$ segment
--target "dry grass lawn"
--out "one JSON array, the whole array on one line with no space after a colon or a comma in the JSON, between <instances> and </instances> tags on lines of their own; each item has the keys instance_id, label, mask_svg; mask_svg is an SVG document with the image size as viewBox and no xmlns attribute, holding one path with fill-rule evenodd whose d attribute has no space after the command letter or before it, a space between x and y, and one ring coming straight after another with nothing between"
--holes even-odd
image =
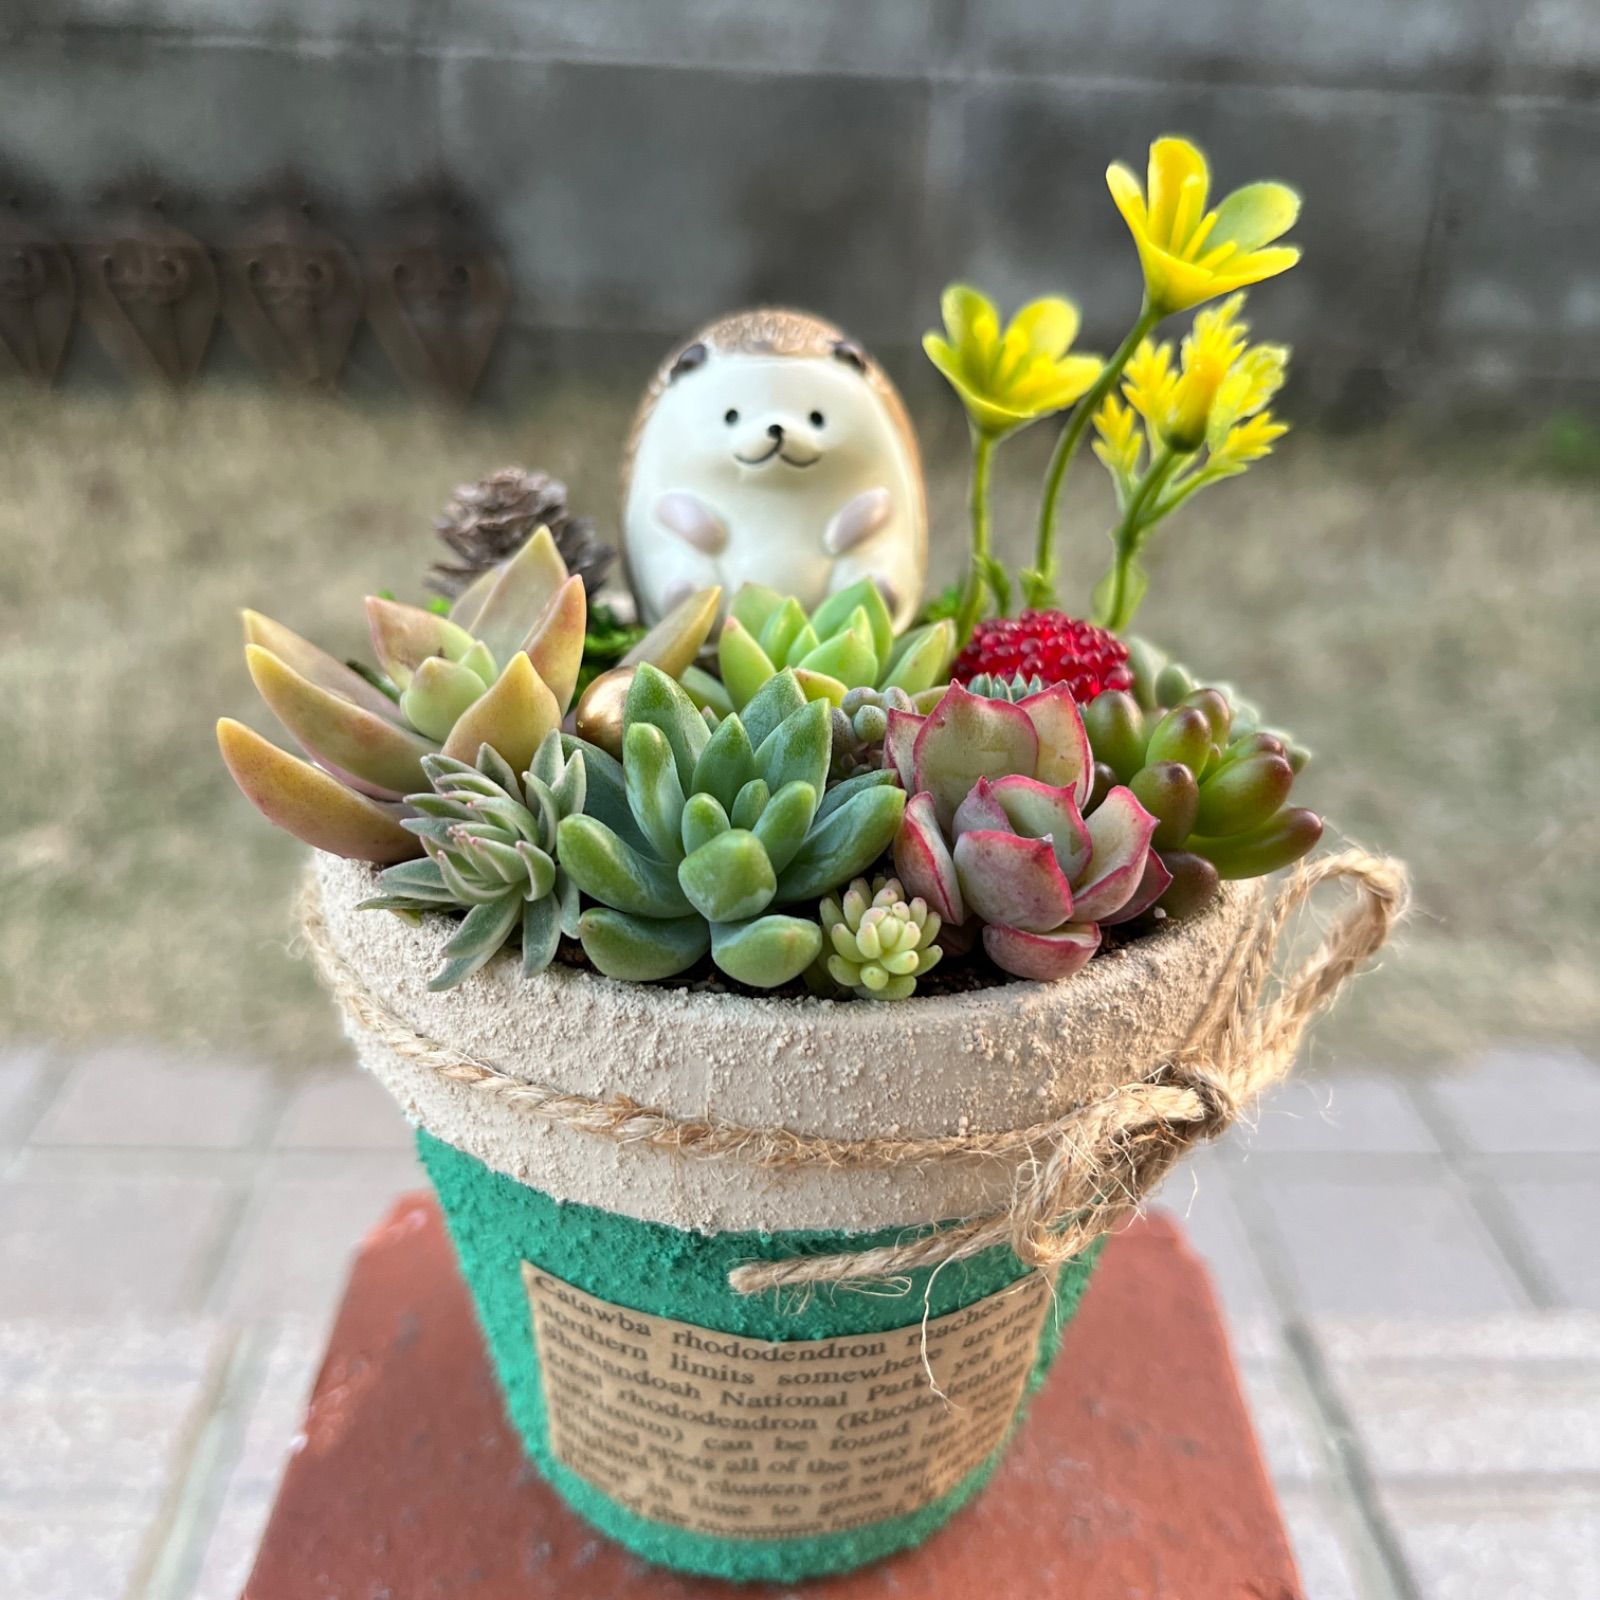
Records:
<instances>
[{"instance_id":1,"label":"dry grass lawn","mask_svg":"<svg viewBox=\"0 0 1600 1600\"><path fill-rule=\"evenodd\" d=\"M288 949L287 909L299 851L253 815L222 772L210 728L220 712L265 726L240 662L235 608L248 602L347 652L361 649L360 595L384 586L413 597L430 554L429 518L457 480L517 459L565 473L579 502L610 520L613 461L632 396L622 384L561 392L521 415L448 418L212 388L185 398L0 396L0 1025L6 1036L74 1042L136 1034L308 1063L339 1049L332 1013ZM1489 439L1421 453L1404 439L1330 441L1304 436L1249 479L1203 496L1154 557L1155 586L1139 625L1203 671L1244 685L1319 751L1305 793L1353 838L1406 856L1419 879L1419 910L1403 945L1322 1032L1321 1055L1444 1059L1500 1036L1593 1040L1600 1018L1599 738L1593 634L1600 583L1600 478L1544 475ZM1085 595L1103 556L1100 468L1085 455L1076 470L1067 556L1073 596ZM1024 549L1043 437L1001 455L1002 523ZM960 472L935 481L936 543L948 576L961 545ZM952 424L931 459L958 460L961 440Z\"/></svg>"}]
</instances>

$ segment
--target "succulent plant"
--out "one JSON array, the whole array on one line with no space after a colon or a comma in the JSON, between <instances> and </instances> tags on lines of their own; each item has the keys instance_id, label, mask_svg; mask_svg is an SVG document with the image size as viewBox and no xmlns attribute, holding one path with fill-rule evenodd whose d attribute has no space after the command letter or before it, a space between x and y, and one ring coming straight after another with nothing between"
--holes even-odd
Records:
<instances>
[{"instance_id":1,"label":"succulent plant","mask_svg":"<svg viewBox=\"0 0 1600 1600\"><path fill-rule=\"evenodd\" d=\"M980 672L965 684L967 691L978 697L1015 703L1042 692L1047 686L1043 678L1037 675L1027 676L1017 673L1009 677Z\"/></svg>"},{"instance_id":2,"label":"succulent plant","mask_svg":"<svg viewBox=\"0 0 1600 1600\"><path fill-rule=\"evenodd\" d=\"M1314 812L1288 804L1297 768L1282 739L1247 722L1241 728L1227 693L1190 686L1170 709L1143 707L1133 693L1111 690L1084 707L1084 718L1099 775L1097 791L1121 782L1158 821L1152 843L1172 879L1159 903L1170 915L1184 915L1209 903L1222 879L1255 877L1278 870L1309 852L1321 838L1322 821ZM1168 691L1192 681L1161 670Z\"/></svg>"},{"instance_id":3,"label":"succulent plant","mask_svg":"<svg viewBox=\"0 0 1600 1600\"><path fill-rule=\"evenodd\" d=\"M905 807L905 797L887 769L826 789L831 738L828 704L807 699L793 671L778 672L737 712L722 717L714 733L683 687L647 664L632 677L623 712L623 762L587 748L588 814L565 818L558 830L558 857L575 883L597 904L582 912L577 931L591 962L606 975L638 982L668 977L689 968L707 952L728 976L755 987L775 987L805 972L822 948L822 931L814 920L774 909L816 900L869 867L890 846Z\"/></svg>"},{"instance_id":4,"label":"succulent plant","mask_svg":"<svg viewBox=\"0 0 1600 1600\"><path fill-rule=\"evenodd\" d=\"M1044 980L1068 977L1091 957L1100 942L1100 926L1131 919L1153 904L1171 880L1149 845L1157 822L1126 787L1112 788L1084 820L1094 776L1088 740L1070 689L1062 683L1015 703L978 697L953 684L928 716L891 715L886 748L911 796L893 850L900 881L955 928L975 919L992 962L1017 976Z\"/></svg>"},{"instance_id":5,"label":"succulent plant","mask_svg":"<svg viewBox=\"0 0 1600 1600\"><path fill-rule=\"evenodd\" d=\"M216 730L224 759L240 789L263 814L305 842L332 853L387 864L416 856L420 842L402 827L404 797L428 787L424 758L436 753L471 762L483 744L491 745L514 773L526 770L545 737L558 726L575 689L583 651L586 611L583 582L569 575L549 533L542 529L506 564L481 574L444 614L372 596L366 609L379 669L348 666L277 622L251 611L244 612L247 666L264 702L316 764L291 756L240 723L224 718ZM691 660L714 616L715 594L678 613L636 648L647 659Z\"/></svg>"},{"instance_id":6,"label":"succulent plant","mask_svg":"<svg viewBox=\"0 0 1600 1600\"><path fill-rule=\"evenodd\" d=\"M883 744L890 711L913 712L916 708L913 697L898 686L881 689L861 687L849 690L832 712L832 749L831 778L840 781L883 766Z\"/></svg>"},{"instance_id":7,"label":"succulent plant","mask_svg":"<svg viewBox=\"0 0 1600 1600\"><path fill-rule=\"evenodd\" d=\"M475 766L440 754L422 758L432 788L407 798L417 814L401 824L419 839L428 859L393 865L378 877L382 892L359 907L411 914L458 909L467 913L445 951L446 963L428 984L433 991L452 988L481 967L520 929L523 973L541 971L553 958L562 933L576 937L579 905L578 889L557 862L557 826L564 817L582 812L586 793L585 757L580 750L565 755L559 731L546 734L522 782L490 744L481 745Z\"/></svg>"},{"instance_id":8,"label":"succulent plant","mask_svg":"<svg viewBox=\"0 0 1600 1600\"><path fill-rule=\"evenodd\" d=\"M1133 680L1130 691L1146 714L1172 708L1202 685L1188 668L1171 660L1164 650L1139 637L1128 639L1129 665ZM1230 683L1213 682L1210 686L1226 698L1231 708L1231 730L1235 736L1264 732L1279 741L1297 776L1310 761L1313 753L1283 729L1266 725L1256 704L1244 698Z\"/></svg>"},{"instance_id":9,"label":"succulent plant","mask_svg":"<svg viewBox=\"0 0 1600 1600\"><path fill-rule=\"evenodd\" d=\"M866 577L825 600L808 618L798 600L756 583L742 586L723 625L718 646L719 679L698 669L684 673L684 685L698 701L720 714L742 709L779 670L791 668L808 699L824 699L837 706L850 688L902 689L914 695L945 680L955 645L955 624L948 620L921 625L896 638L887 604L876 584Z\"/></svg>"},{"instance_id":10,"label":"succulent plant","mask_svg":"<svg viewBox=\"0 0 1600 1600\"><path fill-rule=\"evenodd\" d=\"M821 904L822 926L828 941L821 960L822 971L832 983L862 999L895 1000L911 997L918 981L936 966L943 952L935 942L943 923L920 896L909 900L898 878L878 876L871 881L857 877L843 895L825 897Z\"/></svg>"}]
</instances>

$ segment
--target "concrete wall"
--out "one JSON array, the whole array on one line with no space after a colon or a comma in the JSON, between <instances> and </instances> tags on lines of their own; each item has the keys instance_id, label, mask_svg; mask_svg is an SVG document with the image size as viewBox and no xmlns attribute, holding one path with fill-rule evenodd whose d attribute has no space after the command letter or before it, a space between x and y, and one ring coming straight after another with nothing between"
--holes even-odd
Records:
<instances>
[{"instance_id":1,"label":"concrete wall","mask_svg":"<svg viewBox=\"0 0 1600 1600\"><path fill-rule=\"evenodd\" d=\"M1508 386L1600 376L1600 3L1584 0L1125 0L1103 6L1038 0L77 0L0 0L0 164L18 168L69 201L139 162L212 200L241 191L287 162L311 171L353 213L396 184L442 168L483 201L514 266L518 322L533 329L680 332L714 310L760 298L793 300L832 313L870 342L906 346L933 317L940 284L967 275L1007 300L1062 289L1083 302L1094 342L1112 339L1136 305L1132 251L1101 178L1109 158L1139 159L1152 134L1176 129L1199 139L1225 184L1271 174L1305 191L1304 265L1258 297L1258 327L1291 341L1331 393Z\"/></svg>"}]
</instances>

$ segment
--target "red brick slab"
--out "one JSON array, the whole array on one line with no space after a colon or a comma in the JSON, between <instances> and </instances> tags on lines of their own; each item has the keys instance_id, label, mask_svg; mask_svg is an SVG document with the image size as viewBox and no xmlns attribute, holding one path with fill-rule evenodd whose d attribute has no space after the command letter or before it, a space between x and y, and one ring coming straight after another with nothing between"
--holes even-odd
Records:
<instances>
[{"instance_id":1,"label":"red brick slab","mask_svg":"<svg viewBox=\"0 0 1600 1600\"><path fill-rule=\"evenodd\" d=\"M1302 1600L1303 1593L1243 1403L1215 1302L1202 1268L1171 1221L1156 1217L1111 1241L1055 1367L990 1488L925 1546L865 1570L805 1586L818 1599L961 1596L974 1600ZM305 1422L305 1438L284 1479L244 1600L685 1600L792 1594L794 1589L690 1579L646 1566L583 1525L534 1474L506 1420L441 1220L430 1198L406 1197L363 1244Z\"/></svg>"}]
</instances>

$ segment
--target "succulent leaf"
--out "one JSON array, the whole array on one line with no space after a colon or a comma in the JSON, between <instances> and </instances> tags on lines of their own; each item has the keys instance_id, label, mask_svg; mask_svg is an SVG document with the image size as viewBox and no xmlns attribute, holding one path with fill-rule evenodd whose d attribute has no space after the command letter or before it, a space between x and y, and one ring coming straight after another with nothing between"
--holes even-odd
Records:
<instances>
[{"instance_id":1,"label":"succulent leaf","mask_svg":"<svg viewBox=\"0 0 1600 1600\"><path fill-rule=\"evenodd\" d=\"M559 727L561 713L557 699L538 672L527 654L515 653L496 682L476 699L456 718L443 745L444 755L471 762L485 744L497 752L515 773L526 771L550 733Z\"/></svg>"},{"instance_id":2,"label":"succulent leaf","mask_svg":"<svg viewBox=\"0 0 1600 1600\"><path fill-rule=\"evenodd\" d=\"M459 663L476 642L467 631L435 612L376 596L368 596L365 603L371 639L378 662L399 691L407 689L418 666L434 656Z\"/></svg>"},{"instance_id":3,"label":"succulent leaf","mask_svg":"<svg viewBox=\"0 0 1600 1600\"><path fill-rule=\"evenodd\" d=\"M913 895L924 899L953 928L965 922L967 914L955 865L939 825L932 795L922 792L908 799L893 847L893 857L897 875Z\"/></svg>"},{"instance_id":4,"label":"succulent leaf","mask_svg":"<svg viewBox=\"0 0 1600 1600\"><path fill-rule=\"evenodd\" d=\"M755 751L755 767L773 792L794 781L807 782L818 796L826 787L831 751L831 709L823 702L808 702L801 710L784 719Z\"/></svg>"},{"instance_id":5,"label":"succulent leaf","mask_svg":"<svg viewBox=\"0 0 1600 1600\"><path fill-rule=\"evenodd\" d=\"M674 918L687 914L692 908L678 883L675 864L664 863L631 846L593 815L564 818L558 831L558 854L563 866L584 893L606 905L632 915Z\"/></svg>"},{"instance_id":6,"label":"succulent leaf","mask_svg":"<svg viewBox=\"0 0 1600 1600\"><path fill-rule=\"evenodd\" d=\"M983 928L983 946L990 959L1003 970L1019 977L1036 981L1058 981L1071 976L1085 966L1100 944L1100 930L1095 924L1068 925L1047 933L1031 933L1011 927L990 924Z\"/></svg>"},{"instance_id":7,"label":"succulent leaf","mask_svg":"<svg viewBox=\"0 0 1600 1600\"><path fill-rule=\"evenodd\" d=\"M714 795L724 809L732 809L739 793L757 774L756 760L745 725L739 717L729 716L721 721L695 763L689 787L690 791Z\"/></svg>"},{"instance_id":8,"label":"succulent leaf","mask_svg":"<svg viewBox=\"0 0 1600 1600\"><path fill-rule=\"evenodd\" d=\"M1079 808L1087 803L1093 780L1093 756L1077 705L1067 685L1057 684L1020 702L1018 707L1033 725L1038 741L1038 757L1031 775L1046 784L1071 789Z\"/></svg>"},{"instance_id":9,"label":"succulent leaf","mask_svg":"<svg viewBox=\"0 0 1600 1600\"><path fill-rule=\"evenodd\" d=\"M653 724L640 722L629 727L625 736L623 763L629 803L634 817L654 853L663 861L675 863L681 856L680 820L686 797L666 735Z\"/></svg>"},{"instance_id":10,"label":"succulent leaf","mask_svg":"<svg viewBox=\"0 0 1600 1600\"><path fill-rule=\"evenodd\" d=\"M693 908L712 923L741 922L758 915L771 904L778 882L766 851L754 833L731 827L695 850L678 865L678 882Z\"/></svg>"},{"instance_id":11,"label":"succulent leaf","mask_svg":"<svg viewBox=\"0 0 1600 1600\"><path fill-rule=\"evenodd\" d=\"M931 971L943 954L936 942L942 920L920 899L909 900L897 879L879 877L870 882L858 877L843 896L824 898L819 909L826 940L821 968L835 984L861 998L892 1000L908 998L915 991L917 978Z\"/></svg>"},{"instance_id":12,"label":"succulent leaf","mask_svg":"<svg viewBox=\"0 0 1600 1600\"><path fill-rule=\"evenodd\" d=\"M1027 932L1049 932L1071 919L1074 907L1073 892L1049 842L1005 831L980 829L964 833L955 840L953 856L966 907L986 924L1001 924Z\"/></svg>"},{"instance_id":13,"label":"succulent leaf","mask_svg":"<svg viewBox=\"0 0 1600 1600\"><path fill-rule=\"evenodd\" d=\"M777 898L781 904L817 898L831 888L861 873L890 848L904 813L906 798L902 791L883 784L861 790L814 826L792 861L779 877Z\"/></svg>"},{"instance_id":14,"label":"succulent leaf","mask_svg":"<svg viewBox=\"0 0 1600 1600\"><path fill-rule=\"evenodd\" d=\"M275 716L315 759L348 775L383 798L398 797L426 783L420 760L435 747L417 734L309 681L265 648L252 645L246 648L247 664L256 687Z\"/></svg>"},{"instance_id":15,"label":"succulent leaf","mask_svg":"<svg viewBox=\"0 0 1600 1600\"><path fill-rule=\"evenodd\" d=\"M1080 874L1076 896L1075 920L1098 922L1121 909L1139 888L1156 822L1127 788L1120 787L1114 789L1086 821L1092 845L1090 857Z\"/></svg>"},{"instance_id":16,"label":"succulent leaf","mask_svg":"<svg viewBox=\"0 0 1600 1600\"><path fill-rule=\"evenodd\" d=\"M711 930L699 914L670 919L636 917L607 907L590 907L579 918L578 934L586 954L601 974L624 981L647 982L674 976L695 964L711 946Z\"/></svg>"},{"instance_id":17,"label":"succulent leaf","mask_svg":"<svg viewBox=\"0 0 1600 1600\"><path fill-rule=\"evenodd\" d=\"M390 720L398 720L400 715L396 701L351 668L271 618L247 609L241 613L246 644L261 646L313 684L351 701L363 709Z\"/></svg>"},{"instance_id":18,"label":"succulent leaf","mask_svg":"<svg viewBox=\"0 0 1600 1600\"><path fill-rule=\"evenodd\" d=\"M572 699L582 662L587 620L586 592L582 577L574 576L565 580L547 603L522 645L539 676L549 688L561 712L565 712Z\"/></svg>"},{"instance_id":19,"label":"succulent leaf","mask_svg":"<svg viewBox=\"0 0 1600 1600\"><path fill-rule=\"evenodd\" d=\"M505 660L521 648L558 589L568 581L568 572L549 529L543 527L502 566L492 569L495 581L486 593L480 609L469 619L452 611L452 619L485 644L496 661Z\"/></svg>"},{"instance_id":20,"label":"succulent leaf","mask_svg":"<svg viewBox=\"0 0 1600 1600\"><path fill-rule=\"evenodd\" d=\"M441 744L448 739L458 720L486 691L482 678L467 665L450 661L442 657L429 657L418 665L400 699L400 706L408 722L427 737Z\"/></svg>"},{"instance_id":21,"label":"succulent leaf","mask_svg":"<svg viewBox=\"0 0 1600 1600\"><path fill-rule=\"evenodd\" d=\"M813 963L822 947L822 932L816 923L793 915L769 914L748 922L714 923L710 925L712 956L718 967L738 981L757 988L774 988L799 976Z\"/></svg>"},{"instance_id":22,"label":"succulent leaf","mask_svg":"<svg viewBox=\"0 0 1600 1600\"><path fill-rule=\"evenodd\" d=\"M672 750L679 781L686 792L692 792L694 766L709 742L710 734L702 715L679 685L659 669L649 664L640 664L628 690L624 711L624 725L649 724L660 729Z\"/></svg>"},{"instance_id":23,"label":"succulent leaf","mask_svg":"<svg viewBox=\"0 0 1600 1600\"><path fill-rule=\"evenodd\" d=\"M680 835L683 855L692 854L708 842L727 830L733 825L727 812L712 794L702 793L690 796L684 806L680 827Z\"/></svg>"},{"instance_id":24,"label":"succulent leaf","mask_svg":"<svg viewBox=\"0 0 1600 1600\"><path fill-rule=\"evenodd\" d=\"M973 696L954 684L918 729L912 751L913 790L932 794L942 828L948 827L958 806L980 777L997 777L1015 773L1033 774L1039 757L1039 739L1033 721L1022 708ZM896 719L891 718L891 738Z\"/></svg>"},{"instance_id":25,"label":"succulent leaf","mask_svg":"<svg viewBox=\"0 0 1600 1600\"><path fill-rule=\"evenodd\" d=\"M224 718L217 723L217 736L223 759L241 792L269 821L313 847L342 857L384 864L403 861L418 854L419 846L391 810L345 786L336 778L282 750L240 722Z\"/></svg>"},{"instance_id":26,"label":"succulent leaf","mask_svg":"<svg viewBox=\"0 0 1600 1600\"><path fill-rule=\"evenodd\" d=\"M734 823L752 828L775 873L782 873L793 861L801 848L817 811L817 789L801 779L786 784L762 804L753 822L740 823L737 805ZM756 780L763 790L767 786L760 780Z\"/></svg>"}]
</instances>

